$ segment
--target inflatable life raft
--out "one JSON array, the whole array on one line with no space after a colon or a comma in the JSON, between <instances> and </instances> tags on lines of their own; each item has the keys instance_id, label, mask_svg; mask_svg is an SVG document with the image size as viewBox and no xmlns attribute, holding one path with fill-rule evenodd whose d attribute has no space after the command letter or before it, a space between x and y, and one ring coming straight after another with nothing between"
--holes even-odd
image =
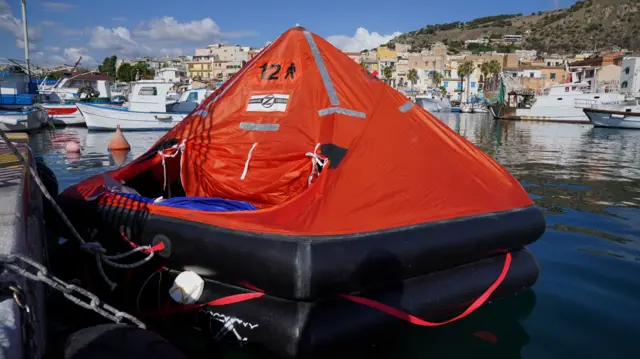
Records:
<instances>
[{"instance_id":1,"label":"inflatable life raft","mask_svg":"<svg viewBox=\"0 0 640 359\"><path fill-rule=\"evenodd\" d=\"M507 170L423 109L375 77L319 36L298 27L288 30L255 57L143 155L123 167L86 180L63 191L58 201L81 234L95 238L109 253L122 253L132 246L149 246L157 251L153 260L133 270L144 278L160 267L172 277L189 270L204 279L204 288L194 303L169 301L168 284L159 307L155 299L141 305L139 315L170 315L190 312L196 325L207 331L218 324L224 331L212 331L211 340L226 336L242 342L260 344L284 357L302 357L356 338L390 331L393 323L407 322L424 326L437 326L467 315L489 300L518 293L532 286L538 277L538 263L524 247L541 236L545 228L544 216L517 181ZM129 290L134 299L142 290L139 284ZM121 270L106 268L111 276Z\"/></svg>"}]
</instances>

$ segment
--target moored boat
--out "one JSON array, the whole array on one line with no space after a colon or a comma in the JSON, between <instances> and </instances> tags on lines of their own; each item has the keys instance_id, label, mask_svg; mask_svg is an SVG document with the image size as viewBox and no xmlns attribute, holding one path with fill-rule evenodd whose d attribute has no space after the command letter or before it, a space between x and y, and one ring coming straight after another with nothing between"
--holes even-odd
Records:
<instances>
[{"instance_id":1,"label":"moored boat","mask_svg":"<svg viewBox=\"0 0 640 359\"><path fill-rule=\"evenodd\" d=\"M158 254L152 265L138 267L119 283L124 300L143 317L167 316L183 313L182 322L211 335L211 340L228 339L260 345L284 357L307 358L378 333L388 334L405 321L424 326L438 326L462 318L488 301L527 290L538 279L538 264L525 247L545 232L545 218L516 179L495 161L429 113L375 77L322 38L298 26L284 33L255 57L139 158L119 169L95 176L65 190L57 200L81 233L95 233L93 239L112 251L125 252L138 245ZM144 284L157 270L163 273L159 289L145 291Z\"/></svg>"},{"instance_id":2,"label":"moored boat","mask_svg":"<svg viewBox=\"0 0 640 359\"><path fill-rule=\"evenodd\" d=\"M186 91L180 101L167 100L167 93L174 83L161 80L143 80L131 84L132 89L127 106L118 107L109 105L86 103L76 103L85 120L87 127L91 130L102 130L115 131L118 126L123 130L167 130L172 128L182 121L197 105L203 101L206 89Z\"/></svg>"},{"instance_id":3,"label":"moored boat","mask_svg":"<svg viewBox=\"0 0 640 359\"><path fill-rule=\"evenodd\" d=\"M45 111L39 108L31 106L21 109L4 109L0 108L0 130L7 132L24 132L41 129L47 122L47 116Z\"/></svg>"},{"instance_id":4,"label":"moored boat","mask_svg":"<svg viewBox=\"0 0 640 359\"><path fill-rule=\"evenodd\" d=\"M609 92L598 92L587 83L566 83L551 85L544 89L537 95L532 91L527 92L523 90L519 93L514 92L507 94L508 98L504 103L491 105L490 111L495 119L518 120L545 121L571 123L589 123L589 120L583 111L586 102L599 104L623 101L625 97L619 93Z\"/></svg>"},{"instance_id":5,"label":"moored boat","mask_svg":"<svg viewBox=\"0 0 640 359\"><path fill-rule=\"evenodd\" d=\"M81 126L85 125L85 120L81 113L76 106L76 102L105 103L114 104L111 99L110 81L109 76L91 73L74 73L70 72L64 74L55 84L49 87L42 86L39 90L42 107L47 111L49 118L53 125L58 126ZM93 98L84 92L92 91Z\"/></svg>"},{"instance_id":6,"label":"moored boat","mask_svg":"<svg viewBox=\"0 0 640 359\"><path fill-rule=\"evenodd\" d=\"M6 65L0 64L0 129L4 131L28 131L40 129L47 124L47 119L46 112L41 108L34 105L34 94L29 92L28 75L22 70L13 65Z\"/></svg>"},{"instance_id":7,"label":"moored boat","mask_svg":"<svg viewBox=\"0 0 640 359\"><path fill-rule=\"evenodd\" d=\"M615 104L611 104L606 106L586 107L583 110L586 115L595 127L606 127L632 129L640 129L640 106L636 100Z\"/></svg>"}]
</instances>

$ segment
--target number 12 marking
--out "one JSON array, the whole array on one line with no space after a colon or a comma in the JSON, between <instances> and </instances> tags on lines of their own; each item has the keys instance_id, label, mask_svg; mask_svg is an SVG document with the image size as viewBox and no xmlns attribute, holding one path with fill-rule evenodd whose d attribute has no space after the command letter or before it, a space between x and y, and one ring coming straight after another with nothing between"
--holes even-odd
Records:
<instances>
[{"instance_id":1,"label":"number 12 marking","mask_svg":"<svg viewBox=\"0 0 640 359\"><path fill-rule=\"evenodd\" d=\"M272 72L267 79L268 80L278 80L279 78L280 77L276 76L280 71L281 69L281 65L279 64L270 64L272 65L268 68L274 69L275 67L275 71ZM264 79L267 70L268 64L266 63L259 67L262 69L260 80Z\"/></svg>"}]
</instances>

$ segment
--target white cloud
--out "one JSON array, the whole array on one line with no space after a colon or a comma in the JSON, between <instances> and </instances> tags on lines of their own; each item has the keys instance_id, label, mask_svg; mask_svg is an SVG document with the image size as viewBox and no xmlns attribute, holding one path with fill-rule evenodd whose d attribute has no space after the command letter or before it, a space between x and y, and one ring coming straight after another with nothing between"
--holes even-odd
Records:
<instances>
[{"instance_id":1,"label":"white cloud","mask_svg":"<svg viewBox=\"0 0 640 359\"><path fill-rule=\"evenodd\" d=\"M13 15L12 9L8 4L6 0L0 0L0 28L9 32L16 38L16 46L24 49L23 39L24 35L23 32L22 21ZM40 27L29 26L28 30L29 34L30 46L36 43L42 39L42 31Z\"/></svg>"},{"instance_id":2,"label":"white cloud","mask_svg":"<svg viewBox=\"0 0 640 359\"><path fill-rule=\"evenodd\" d=\"M47 46L46 45L45 50L49 52L53 52L56 53L60 51L60 47L56 46Z\"/></svg>"},{"instance_id":3,"label":"white cloud","mask_svg":"<svg viewBox=\"0 0 640 359\"><path fill-rule=\"evenodd\" d=\"M156 52L159 54L165 56L174 57L184 55L185 51L183 49L179 48L161 48Z\"/></svg>"},{"instance_id":4,"label":"white cloud","mask_svg":"<svg viewBox=\"0 0 640 359\"><path fill-rule=\"evenodd\" d=\"M399 32L395 32L392 34L386 35L382 35L376 32L370 32L366 29L360 26L356 31L354 36L338 35L329 36L326 39L335 46L346 51L360 51L366 49L370 49L386 43L395 37L403 33Z\"/></svg>"},{"instance_id":5,"label":"white cloud","mask_svg":"<svg viewBox=\"0 0 640 359\"><path fill-rule=\"evenodd\" d=\"M109 50L125 55L136 56L151 53L152 51L148 46L142 45L133 39L132 39L130 31L124 27L120 27L109 29L100 26L95 28L92 32L91 38L89 43L91 47L98 49Z\"/></svg>"},{"instance_id":6,"label":"white cloud","mask_svg":"<svg viewBox=\"0 0 640 359\"><path fill-rule=\"evenodd\" d=\"M201 20L193 20L189 22L181 23L177 21L172 17L164 17L159 19L154 19L146 23L142 23L138 28L134 30L134 35L157 41L176 41L198 43L210 41L218 41L222 39L223 35L218 25L211 18L205 18Z\"/></svg>"},{"instance_id":7,"label":"white cloud","mask_svg":"<svg viewBox=\"0 0 640 359\"><path fill-rule=\"evenodd\" d=\"M52 11L65 11L77 7L77 5L63 2L49 1L44 1L40 3L44 8L49 10Z\"/></svg>"},{"instance_id":8,"label":"white cloud","mask_svg":"<svg viewBox=\"0 0 640 359\"><path fill-rule=\"evenodd\" d=\"M82 59L80 66L85 67L92 67L98 64L96 62L92 57L88 55L88 49L84 47L74 48L76 47L70 47L63 50L64 60L72 64L76 62L81 55Z\"/></svg>"},{"instance_id":9,"label":"white cloud","mask_svg":"<svg viewBox=\"0 0 640 359\"><path fill-rule=\"evenodd\" d=\"M54 27L58 25L56 22L47 20L43 20L45 21L41 21L41 25L44 27Z\"/></svg>"},{"instance_id":10,"label":"white cloud","mask_svg":"<svg viewBox=\"0 0 640 359\"><path fill-rule=\"evenodd\" d=\"M63 57L59 55L53 55L48 58L49 61L48 62L52 65L63 65L63 64L68 61Z\"/></svg>"},{"instance_id":11,"label":"white cloud","mask_svg":"<svg viewBox=\"0 0 640 359\"><path fill-rule=\"evenodd\" d=\"M24 41L20 39L16 39L16 47L19 48L24 49ZM29 48L31 51L35 51L37 48L36 44L35 44L31 42L29 44Z\"/></svg>"}]
</instances>

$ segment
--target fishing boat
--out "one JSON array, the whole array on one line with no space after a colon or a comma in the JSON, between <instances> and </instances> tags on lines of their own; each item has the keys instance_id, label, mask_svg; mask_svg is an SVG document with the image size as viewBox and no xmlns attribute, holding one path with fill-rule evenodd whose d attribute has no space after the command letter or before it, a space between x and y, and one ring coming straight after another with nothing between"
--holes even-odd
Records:
<instances>
[{"instance_id":1,"label":"fishing boat","mask_svg":"<svg viewBox=\"0 0 640 359\"><path fill-rule=\"evenodd\" d=\"M39 90L42 108L45 108L52 123L56 126L85 126L85 120L81 113L76 106L76 102L83 102L98 103L114 105L119 105L123 102L116 103L112 101L110 80L108 76L99 74L89 73L74 73L70 72L63 74L61 78L53 85L49 87L43 85Z\"/></svg>"},{"instance_id":2,"label":"fishing boat","mask_svg":"<svg viewBox=\"0 0 640 359\"><path fill-rule=\"evenodd\" d=\"M598 104L619 102L624 100L624 96L620 93L599 91L593 88L587 83L577 83L554 84L547 87L539 93L518 91L508 93L508 101L490 106L491 113L495 119L547 121L569 123L589 123L590 121L583 111L586 102L594 102Z\"/></svg>"},{"instance_id":3,"label":"fishing boat","mask_svg":"<svg viewBox=\"0 0 640 359\"><path fill-rule=\"evenodd\" d=\"M539 267L526 245L540 238L546 227L544 217L515 178L497 162L405 96L373 76L326 40L298 26L285 32L251 60L141 156L121 168L96 175L66 189L57 200L79 232L88 233L110 253L124 253L138 247L141 258L155 253L153 260L128 271L111 267L107 273L118 287L116 295L142 318L178 318L185 331L195 328L209 339L259 345L282 357L305 358L353 344L360 338L387 335L408 322L423 326L440 326L466 316L486 302L525 291L537 281ZM68 262L84 273L99 273L92 258ZM98 274L90 279L94 286L106 286Z\"/></svg>"},{"instance_id":4,"label":"fishing boat","mask_svg":"<svg viewBox=\"0 0 640 359\"><path fill-rule=\"evenodd\" d=\"M29 85L28 74L18 67L11 64L6 64L0 63L0 129L4 131L18 131L22 132L27 131L37 130L46 125L47 121L46 112L41 108L34 105L34 94L29 92Z\"/></svg>"},{"instance_id":5,"label":"fishing boat","mask_svg":"<svg viewBox=\"0 0 640 359\"><path fill-rule=\"evenodd\" d=\"M614 104L607 104L598 106L598 104L587 104L587 106L583 108L584 113L595 127L607 127L631 129L640 129L640 106L636 99L628 99L623 102Z\"/></svg>"},{"instance_id":6,"label":"fishing boat","mask_svg":"<svg viewBox=\"0 0 640 359\"><path fill-rule=\"evenodd\" d=\"M184 91L180 100L167 99L167 92L173 87L175 83L162 80L141 80L131 84L131 91L128 101L128 105L120 107L105 104L77 103L77 107L85 119L87 127L91 130L102 130L115 131L118 126L123 130L167 130L172 128L182 121L193 109L204 100L206 89Z\"/></svg>"}]
</instances>

